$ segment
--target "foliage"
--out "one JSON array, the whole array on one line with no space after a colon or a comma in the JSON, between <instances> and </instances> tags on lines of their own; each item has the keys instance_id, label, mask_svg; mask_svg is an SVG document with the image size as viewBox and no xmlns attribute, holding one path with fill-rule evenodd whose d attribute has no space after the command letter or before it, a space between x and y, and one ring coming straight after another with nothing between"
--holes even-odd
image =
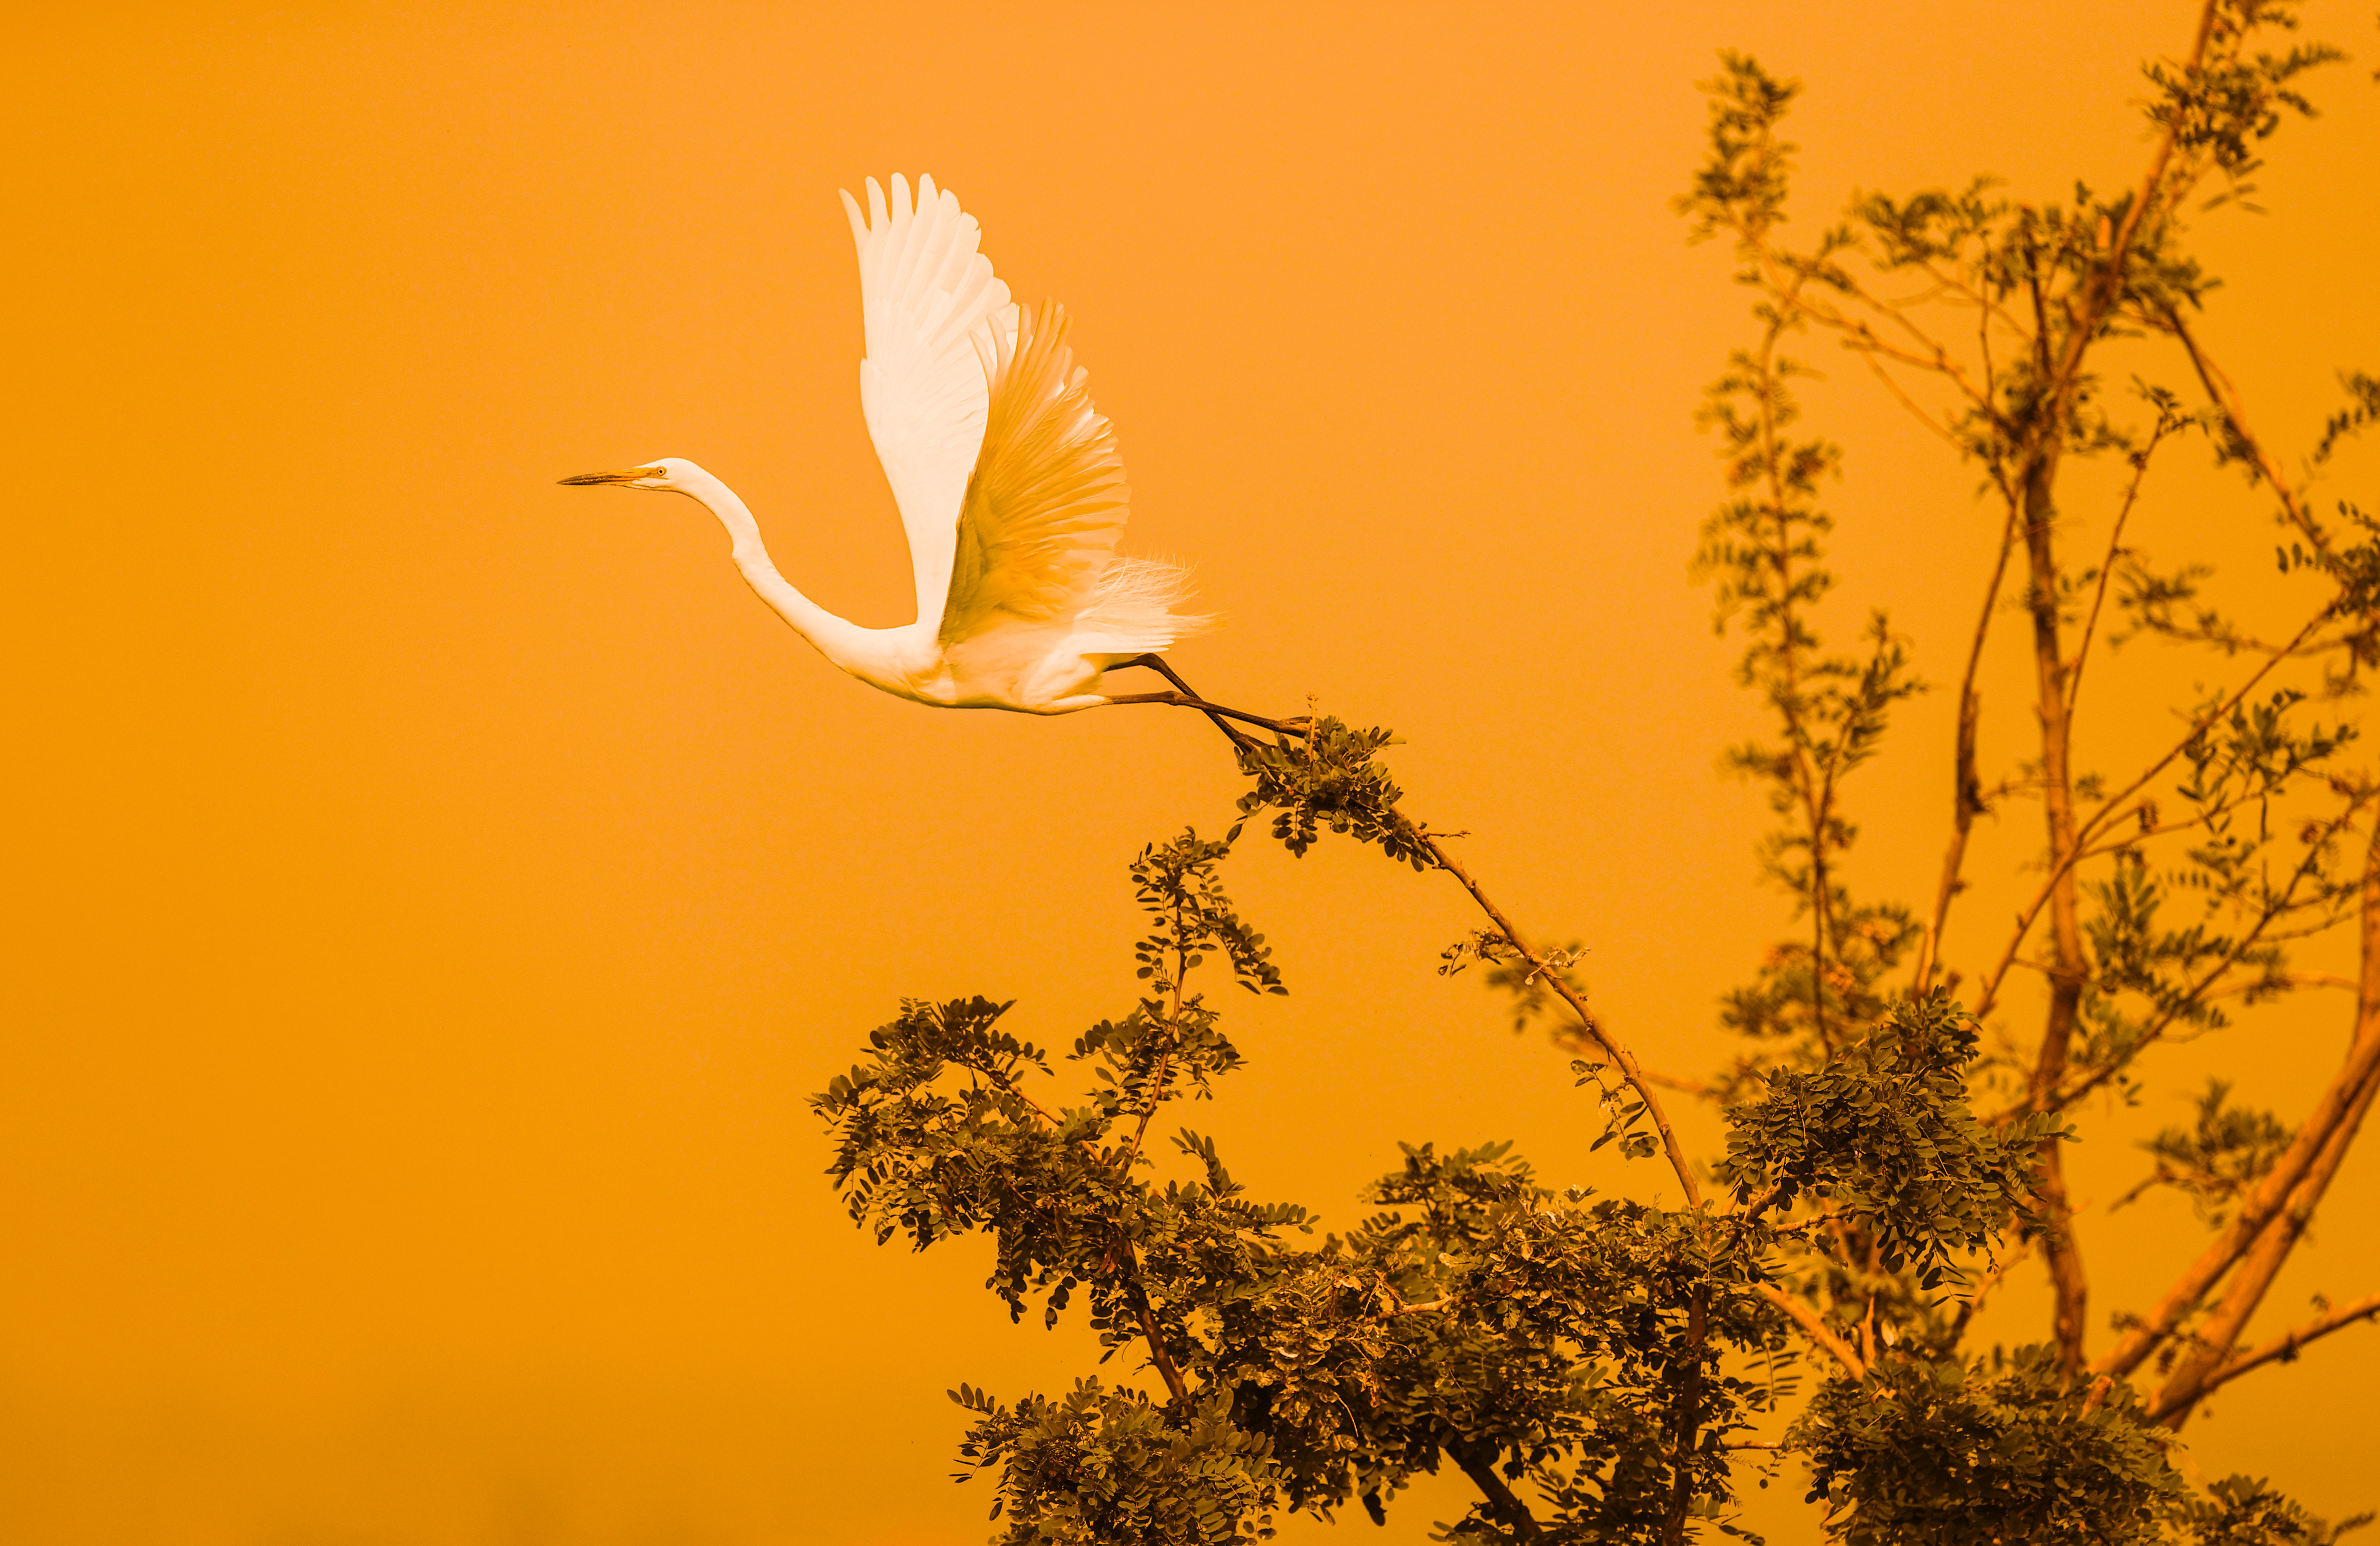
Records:
<instances>
[{"instance_id":1,"label":"foliage","mask_svg":"<svg viewBox=\"0 0 2380 1546\"><path fill-rule=\"evenodd\" d=\"M2057 1134L2057 1120L2042 1113L1998 1128L1985 1125L1969 1110L1965 1069L1973 1061L1980 1033L1973 1021L1938 990L1925 999L1897 1002L1875 1026L1812 1073L1780 1068L1765 1077L1765 1096L1729 1108L1729 1151L1718 1175L1748 1200L1758 1196L1780 1210L1803 1201L1863 1231L1886 1273L1911 1272L1926 1291L1955 1272L1958 1253L1986 1248L2030 1204L2032 1151Z\"/></svg>"},{"instance_id":2,"label":"foliage","mask_svg":"<svg viewBox=\"0 0 2380 1546\"><path fill-rule=\"evenodd\" d=\"M2238 1199L2269 1172L2292 1135L2271 1112L2245 1110L2229 1102L2230 1084L2212 1077L2197 1103L2197 1119L2193 1128L2169 1126L2141 1145L2156 1162L2155 1171L2137 1189L2162 1185L2188 1194L2201 1221L2216 1227L2227 1222Z\"/></svg>"},{"instance_id":3,"label":"foliage","mask_svg":"<svg viewBox=\"0 0 2380 1546\"><path fill-rule=\"evenodd\" d=\"M959 1446L963 1461L999 1473L992 1519L1009 1515L1009 1525L995 1540L1014 1546L1101 1546L1125 1542L1189 1542L1215 1546L1268 1534L1276 1493L1262 1479L1267 1442L1231 1421L1220 1395L1210 1396L1185 1425L1174 1426L1159 1405L1138 1391L1104 1388L1097 1379L1085 1379L1064 1398L1027 1397L1010 1408L963 1384L952 1399L981 1415Z\"/></svg>"},{"instance_id":4,"label":"foliage","mask_svg":"<svg viewBox=\"0 0 2380 1546\"><path fill-rule=\"evenodd\" d=\"M1243 773L1254 780L1253 787L1239 798L1238 809L1243 818L1273 810L1272 835L1300 858L1314 845L1323 828L1378 846L1389 858L1425 870L1428 862L1424 834L1396 809L1402 793L1375 754L1397 740L1385 729L1354 730L1334 717L1325 716L1299 736L1279 735L1272 743L1244 742L1238 753Z\"/></svg>"},{"instance_id":5,"label":"foliage","mask_svg":"<svg viewBox=\"0 0 2380 1546\"><path fill-rule=\"evenodd\" d=\"M2185 1499L2175 1518L2193 1546L2330 1546L2342 1535L2372 1521L2371 1514L2357 1515L2334 1525L2314 1516L2270 1488L2263 1479L2235 1475L2212 1483L2206 1499Z\"/></svg>"},{"instance_id":6,"label":"foliage","mask_svg":"<svg viewBox=\"0 0 2380 1546\"><path fill-rule=\"evenodd\" d=\"M2192 329L2217 286L2189 250L2189 219L2252 198L2258 157L2333 50L2269 41L2296 23L2275 0L2206 0L2191 56L2147 66L2151 160L2137 188L2029 201L1988 176L1902 195L1864 192L1802 247L1786 243L1795 154L1781 128L1802 88L1731 54L1712 83L1708 154L1679 204L1694 238L1729 240L1756 326L1706 395L1726 490L1694 557L1771 729L1728 755L1777 819L1757 862L1791 920L1717 1010L1742 1051L1708 1084L1650 1075L1585 1003L1585 947L1524 940L1437 834L1409 815L1381 753L1395 737L1318 715L1233 749L1247 787L1221 840L1187 831L1136 856L1133 1000L1053 1061L984 998L907 1004L812 1103L834 1136L831 1175L856 1223L918 1248L981 1232L1012 1318L1081 1310L1103 1354L1138 1360L1124 1382L1004 1401L964 1384L963 1477L990 1476L1000 1542L1209 1545L1269 1536L1283 1514L1385 1516L1412 1479L1452 1463L1478 1499L1440 1538L1459 1542L1661 1542L1737 1533L1739 1490L1780 1451L1805 1467L1830 1535L1861 1545L2067 1541L2328 1544L2341 1533L2258 1480L2186 1481L2173 1434L2211 1390L2362 1317L2363 1300L2252 1350L2241 1333L2320 1202L2380 1073L2380 1021L2361 1016L2340 1072L2298 1118L2236 1106L2219 1078L2147 1150L2150 1186L2180 1189L2211 1232L2157 1307L2115 1315L2116 1345L2095 1350L2062 1154L2101 1118L2093 1092L2140 1099L2164 1045L2221 1031L2309 985L2294 951L2352 918L2380 933L2380 784L2356 768L2351 699L2380 655L2380 521L2350 498L2317 513L2310 482L2380 420L2380 380L2354 371L2291 478ZM1406 1143L1355 1227L1320 1237L1303 1206L1255 1199L1200 1133L1146 1143L1160 1106L1215 1095L1245 1061L1196 974L1219 968L1256 994L1287 992L1265 939L1233 907L1219 877L1250 818L1299 857L1330 832L1457 881L1486 919L1439 958L1443 975L1480 963L1524 1025L1549 1024L1618 1158L1666 1166L1675 1206L1544 1187L1511 1146ZM1952 642L1958 697L1940 884L1914 905L1853 892L1854 796L1920 681L1914 643L1872 609L1851 651L1828 650L1833 518L1820 500L1850 458L1803 422L1810 340L1840 345L1972 473L1999 532L1972 635ZM2281 529L2275 581L2297 619L2278 634L2251 628L2200 554L2152 556L2158 456L2201 437ZM2116 737L2107 772L2082 764L2075 734L2117 645L2140 639L2199 653L2208 674L2165 743ZM1978 676L1999 617L2017 615L2036 689L2022 720L2039 752L1986 777ZM1958 917L1984 815L2036 801L2039 844L1996 856L2030 896L2006 934ZM2015 1348L1971 1345L1985 1297L2036 1252L2054 1290L2048 1339ZM1693 1163L1660 1091L1711 1099L1727 1134L1715 1163ZM2122 493L2086 519L2066 472L2102 461Z\"/></svg>"},{"instance_id":7,"label":"foliage","mask_svg":"<svg viewBox=\"0 0 2380 1546\"><path fill-rule=\"evenodd\" d=\"M1795 1430L1808 1452L1815 1496L1835 1504L1831 1526L1852 1546L1922 1540L1931 1546L1973 1546L2019 1541L2046 1546L2122 1546L2158 1541L2163 1506L2183 1489L2128 1387L2079 1389L2060 1375L2055 1348L2035 1345L1976 1361L1889 1354L1863 1386L1835 1382L1820 1392Z\"/></svg>"}]
</instances>

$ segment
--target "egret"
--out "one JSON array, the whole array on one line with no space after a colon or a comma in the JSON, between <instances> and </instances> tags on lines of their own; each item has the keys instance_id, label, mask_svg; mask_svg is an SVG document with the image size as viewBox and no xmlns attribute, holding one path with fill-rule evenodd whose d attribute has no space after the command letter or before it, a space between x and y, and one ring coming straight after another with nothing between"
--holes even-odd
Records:
<instances>
[{"instance_id":1,"label":"egret","mask_svg":"<svg viewBox=\"0 0 2380 1546\"><path fill-rule=\"evenodd\" d=\"M868 213L843 192L860 266L865 358L859 373L862 410L905 530L915 576L917 621L887 629L860 627L816 604L778 573L747 505L713 474L680 456L560 481L682 493L706 507L729 531L735 563L756 593L834 666L885 692L939 708L993 708L1050 716L1113 704L1164 703L1200 709L1238 743L1229 719L1294 733L1303 721L1275 722L1206 702L1160 657L1162 651L1212 621L1183 611L1189 578L1177 565L1116 554L1129 494L1110 421L1096 411L1065 339L1069 320L1055 301L1020 308L978 250L979 225L953 195L921 176L914 202L905 177L893 175L890 204L875 177L867 179ZM1173 684L1168 691L1118 695L1101 692L1103 673L1129 665L1153 668Z\"/></svg>"}]
</instances>

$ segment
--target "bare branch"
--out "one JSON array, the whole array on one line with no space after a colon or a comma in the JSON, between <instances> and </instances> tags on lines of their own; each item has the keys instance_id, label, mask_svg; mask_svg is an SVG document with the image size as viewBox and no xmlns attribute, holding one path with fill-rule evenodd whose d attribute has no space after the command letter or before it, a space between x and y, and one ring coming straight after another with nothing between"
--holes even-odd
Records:
<instances>
[{"instance_id":1,"label":"bare branch","mask_svg":"<svg viewBox=\"0 0 2380 1546\"><path fill-rule=\"evenodd\" d=\"M1420 844L1437 864L1458 881L1513 949L1539 971L1577 1016L1582 1027L1635 1090L1660 1136L1666 1154L1691 1209L1701 1207L1701 1192L1675 1130L1655 1093L1653 1085L1631 1053L1601 1025L1563 976L1526 943L1511 921L1486 895L1470 874L1446 852L1439 838L1421 831Z\"/></svg>"},{"instance_id":2,"label":"bare branch","mask_svg":"<svg viewBox=\"0 0 2380 1546\"><path fill-rule=\"evenodd\" d=\"M2137 500L2152 454L2168 431L2162 418L2147 446L2131 456L2133 471L2112 527L2091 605L2070 672L2067 710L2070 724L2101 612L2121 546L2123 530Z\"/></svg>"},{"instance_id":3,"label":"bare branch","mask_svg":"<svg viewBox=\"0 0 2380 1546\"><path fill-rule=\"evenodd\" d=\"M2279 469L2271 455L2249 430L2240 396L2230 380L2205 355L2176 310L2168 306L2159 313L2162 321L2182 345L2211 399L2220 408L2238 444L2246 450L2262 477L2280 500L2289 521L2321 553L2330 553L2330 542Z\"/></svg>"},{"instance_id":4,"label":"bare branch","mask_svg":"<svg viewBox=\"0 0 2380 1546\"><path fill-rule=\"evenodd\" d=\"M2192 1261L2155 1307L2097 1365L2100 1371L2124 1376L2142 1362L2181 1323L2235 1262L2254 1247L2314 1168L2334 1138L2358 1116L2380 1077L2380 827L2375 827L2362 881L2362 972L2354 1039L2342 1066L2318 1098L2293 1139L2243 1203L2234 1222Z\"/></svg>"},{"instance_id":5,"label":"bare branch","mask_svg":"<svg viewBox=\"0 0 2380 1546\"><path fill-rule=\"evenodd\" d=\"M1855 1381L1865 1381L1868 1366L1852 1348L1826 1325L1815 1310L1804 1301L1767 1283L1753 1284L1755 1292L1785 1311L1814 1342L1834 1357Z\"/></svg>"},{"instance_id":6,"label":"bare branch","mask_svg":"<svg viewBox=\"0 0 2380 1546\"><path fill-rule=\"evenodd\" d=\"M2004 523L2000 545L1973 633L1961 683L1954 761L1954 830L1913 977L1913 992L1923 994L1930 986L1951 903L1961 888L1963 857L1974 817L1985 809L1975 769L1975 752L1981 706L1976 678L2017 532L2019 507L2011 499Z\"/></svg>"}]
</instances>

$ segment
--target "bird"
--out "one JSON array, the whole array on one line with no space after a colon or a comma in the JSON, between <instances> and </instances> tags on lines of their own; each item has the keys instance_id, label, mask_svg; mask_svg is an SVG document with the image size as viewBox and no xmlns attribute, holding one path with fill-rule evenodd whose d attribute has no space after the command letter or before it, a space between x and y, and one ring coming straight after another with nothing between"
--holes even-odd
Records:
<instances>
[{"instance_id":1,"label":"bird","mask_svg":"<svg viewBox=\"0 0 2380 1546\"><path fill-rule=\"evenodd\" d=\"M610 485L686 495L709 510L730 533L733 559L753 590L830 663L868 685L919 704L1057 715L1119 704L1162 703L1201 710L1239 746L1251 742L1231 721L1296 734L1304 724L1232 711L1200 698L1160 656L1172 644L1210 627L1213 618L1185 611L1190 576L1176 564L1116 553L1130 495L1110 420L1097 412L1067 340L1069 316L1054 300L1022 307L979 250L980 225L953 193L921 175L915 190L896 173L889 200L876 177L866 178L868 207L841 192L859 261L864 352L859 374L862 412L905 529L916 584L917 621L887 629L860 627L813 603L777 571L748 506L716 476L679 456L559 480L565 485ZM1173 685L1163 692L1108 693L1103 675L1130 665L1156 670Z\"/></svg>"}]
</instances>

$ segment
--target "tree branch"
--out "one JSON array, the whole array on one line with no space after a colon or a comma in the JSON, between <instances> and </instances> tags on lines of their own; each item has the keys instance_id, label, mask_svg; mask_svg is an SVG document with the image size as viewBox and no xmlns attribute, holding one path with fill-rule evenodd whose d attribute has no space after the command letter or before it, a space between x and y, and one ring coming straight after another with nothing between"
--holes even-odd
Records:
<instances>
[{"instance_id":1,"label":"tree branch","mask_svg":"<svg viewBox=\"0 0 2380 1546\"><path fill-rule=\"evenodd\" d=\"M1676 1133L1644 1071L1632 1053L1598 1022L1563 976L1525 943L1509 919L1486 895L1470 874L1447 853L1439 840L1418 827L1421 846L1438 865L1457 880L1512 948L1542 974L1558 995L1572 1008L1583 1027L1638 1095L1661 1138L1668 1160L1682 1187L1688 1208L1700 1208L1701 1192Z\"/></svg>"},{"instance_id":2,"label":"tree branch","mask_svg":"<svg viewBox=\"0 0 2380 1546\"><path fill-rule=\"evenodd\" d=\"M2070 676L2068 712L2070 722L2113 570L2119 552L2122 532L2138 497L2151 456L2167 432L2163 418L2148 444L2132 456L2133 472L2112 527L2091 605L2075 654Z\"/></svg>"},{"instance_id":3,"label":"tree branch","mask_svg":"<svg viewBox=\"0 0 2380 1546\"><path fill-rule=\"evenodd\" d=\"M2086 295L2082 310L2072 317L2061 356L2049 376L2046 398L2046 420L2052 436L2061 433L2069 398L2078 380L2083 359L2119 288L2124 262L2139 230L2161 188L2177 145L2181 120L2178 114L2168 121L2140 187L2110 242L2107 257ZM2220 0L2205 0L2185 75L2200 73Z\"/></svg>"},{"instance_id":4,"label":"tree branch","mask_svg":"<svg viewBox=\"0 0 2380 1546\"><path fill-rule=\"evenodd\" d=\"M2208 1386L2207 1382L2223 1364L2271 1284L2302 1236L2352 1142L2380 1085L2380 1068L2367 1074L2356 1097L2327 1136L2302 1178L2289 1194L2286 1207L2268 1222L2252 1247L2241 1259L2216 1309L2159 1393L2155 1405L2171 1414L2170 1426L2179 1427Z\"/></svg>"},{"instance_id":5,"label":"tree branch","mask_svg":"<svg viewBox=\"0 0 2380 1546\"><path fill-rule=\"evenodd\" d=\"M2325 554L2330 552L2329 540L2284 478L2271 456L2249 430L2239 393L2228 378L2204 353L2176 310L2168 306L2159 313L2166 324L2182 345L2210 397L2223 413L2236 442L2250 454L2250 459L2281 501L2288 518L2316 549Z\"/></svg>"},{"instance_id":6,"label":"tree branch","mask_svg":"<svg viewBox=\"0 0 2380 1546\"><path fill-rule=\"evenodd\" d=\"M2362 1321L2380 1318L2380 1294L2375 1294L2346 1306L2338 1308L2249 1352L2235 1352L2197 1385L2191 1401L2193 1405L2216 1389L2261 1365L2277 1360L2292 1362L2298 1351L2307 1344ZM2148 1421L2162 1423L2172 1416L2162 1397L2147 1410Z\"/></svg>"},{"instance_id":7,"label":"tree branch","mask_svg":"<svg viewBox=\"0 0 2380 1546\"><path fill-rule=\"evenodd\" d=\"M2192 1261L2147 1317L2125 1335L2097 1365L2099 1371L2124 1376L2144 1360L2172 1333L2240 1257L2254 1247L2351 1115L2359 1115L2380 1075L2380 823L2375 823L2362 882L2362 970L2355 1035L2341 1068L2319 1097L2289 1145L2246 1199L2233 1223Z\"/></svg>"},{"instance_id":8,"label":"tree branch","mask_svg":"<svg viewBox=\"0 0 2380 1546\"><path fill-rule=\"evenodd\" d=\"M2305 639L2331 615L2326 606L2304 626L2288 647L2265 663L2226 700L2193 723L2182 738L2123 789L2102 802L2075 830L2076 845L2057 861L2040 891L2019 915L2017 927L2000 961L1986 980L1973 1015L1979 1019L1997 1003L1998 990L2031 927L2044 905L2051 899L2060 881L2085 854L2087 845L2116 808L2132 797L2203 735L2233 711L2280 661L2289 657Z\"/></svg>"},{"instance_id":9,"label":"tree branch","mask_svg":"<svg viewBox=\"0 0 2380 1546\"><path fill-rule=\"evenodd\" d=\"M1981 700L1974 682L2014 543L2020 510L2014 500L2010 501L1999 549L1973 637L1961 681L1954 762L1954 830L1913 977L1913 992L1922 995L1929 989L1952 900L1961 889L1963 857L1974 817L1985 810L1975 766Z\"/></svg>"},{"instance_id":10,"label":"tree branch","mask_svg":"<svg viewBox=\"0 0 2380 1546\"><path fill-rule=\"evenodd\" d=\"M1491 1514L1523 1540L1537 1540L1541 1531L1530 1510L1495 1469L1496 1448L1481 1441L1454 1441L1440 1445L1488 1498Z\"/></svg>"},{"instance_id":11,"label":"tree branch","mask_svg":"<svg viewBox=\"0 0 2380 1546\"><path fill-rule=\"evenodd\" d=\"M1767 1283L1757 1283L1752 1285L1755 1292L1785 1311L1812 1341L1833 1357L1855 1381L1865 1381L1868 1366L1852 1348L1826 1325L1815 1310L1803 1301Z\"/></svg>"}]
</instances>

